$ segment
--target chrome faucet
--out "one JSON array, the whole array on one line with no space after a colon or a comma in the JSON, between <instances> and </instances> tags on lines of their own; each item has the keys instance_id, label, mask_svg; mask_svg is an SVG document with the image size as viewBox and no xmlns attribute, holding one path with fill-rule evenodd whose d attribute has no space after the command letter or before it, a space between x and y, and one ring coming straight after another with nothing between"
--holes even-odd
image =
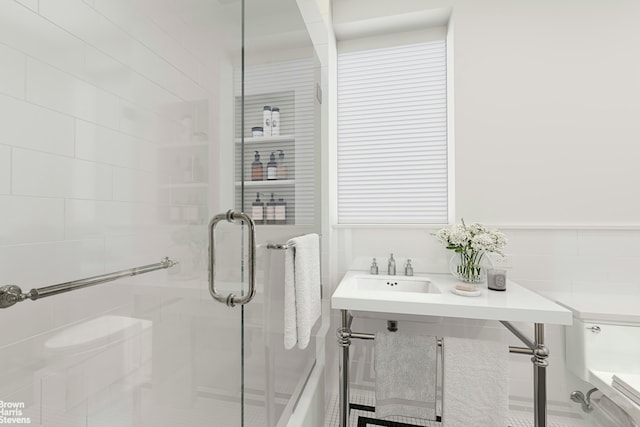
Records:
<instances>
[{"instance_id":1,"label":"chrome faucet","mask_svg":"<svg viewBox=\"0 0 640 427\"><path fill-rule=\"evenodd\" d=\"M391 275L396 275L396 265L394 257L393 259L393 255L391 252L388 262L388 274Z\"/></svg>"}]
</instances>

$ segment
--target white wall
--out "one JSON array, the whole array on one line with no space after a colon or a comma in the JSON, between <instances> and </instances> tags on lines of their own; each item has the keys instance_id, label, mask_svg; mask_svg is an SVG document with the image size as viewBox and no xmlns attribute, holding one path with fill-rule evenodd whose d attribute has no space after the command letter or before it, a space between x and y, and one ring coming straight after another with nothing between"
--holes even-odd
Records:
<instances>
[{"instance_id":1,"label":"white wall","mask_svg":"<svg viewBox=\"0 0 640 427\"><path fill-rule=\"evenodd\" d=\"M640 127L635 117L638 113L640 59L632 53L640 37L640 5L631 1L512 2L500 0L477 2L470 0L428 2L401 0L391 2L350 0L333 2L333 22L366 21L389 15L422 14L428 9L452 8L454 47L455 218L481 222L502 228L510 239L506 252L512 255L513 265L508 277L539 292L576 291L601 291L618 293L623 297L640 293L640 283L633 269L640 261L639 245L640 200L635 196L635 183L640 182L636 165ZM402 261L408 257L418 260L419 270L433 272L447 272L450 254L430 234L438 228L420 227L373 227L369 228L335 228L338 278L349 268L368 268L372 256L377 257L383 267L391 251ZM562 328L551 328L547 335L551 356L549 383L551 408L571 412L563 366ZM512 393L526 406L531 404L529 361L515 354L512 358ZM367 327L384 327L371 322Z\"/></svg>"},{"instance_id":2,"label":"white wall","mask_svg":"<svg viewBox=\"0 0 640 427\"><path fill-rule=\"evenodd\" d=\"M528 2L450 0L428 4L430 8L452 7L452 21L454 25L456 187L456 215L496 224L589 225L639 225L640 201L630 195L628 186L639 179L635 166L640 125L635 119L640 91L637 75L640 64L637 56L631 55L640 36L640 28L635 24L640 13L640 6L636 2L621 0L604 3L596 1ZM378 16L425 11L424 3L419 1L367 2L350 0L334 2L334 20L342 23L349 20L362 21Z\"/></svg>"}]
</instances>

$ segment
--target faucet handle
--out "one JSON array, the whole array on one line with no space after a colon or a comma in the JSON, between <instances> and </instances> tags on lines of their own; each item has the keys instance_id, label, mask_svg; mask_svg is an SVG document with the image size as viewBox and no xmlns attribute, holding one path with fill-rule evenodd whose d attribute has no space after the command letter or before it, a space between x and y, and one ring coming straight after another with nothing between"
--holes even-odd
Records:
<instances>
[{"instance_id":1,"label":"faucet handle","mask_svg":"<svg viewBox=\"0 0 640 427\"><path fill-rule=\"evenodd\" d=\"M372 264L370 268L370 274L375 275L379 274L378 273L378 266L376 260L376 258L373 258Z\"/></svg>"},{"instance_id":2,"label":"faucet handle","mask_svg":"<svg viewBox=\"0 0 640 427\"><path fill-rule=\"evenodd\" d=\"M405 275L408 276L413 276L413 268L411 264L411 259L408 259L406 264L405 267Z\"/></svg>"}]
</instances>

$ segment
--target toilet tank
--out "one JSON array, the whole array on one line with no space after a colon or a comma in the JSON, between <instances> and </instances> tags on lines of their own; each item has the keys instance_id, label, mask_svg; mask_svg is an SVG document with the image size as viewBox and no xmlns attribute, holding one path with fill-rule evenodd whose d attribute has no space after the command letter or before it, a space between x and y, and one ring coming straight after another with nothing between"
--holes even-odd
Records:
<instances>
[{"instance_id":1,"label":"toilet tank","mask_svg":"<svg viewBox=\"0 0 640 427\"><path fill-rule=\"evenodd\" d=\"M589 370L596 371L636 373L640 375L640 323L622 323L600 320L592 321L574 318L571 326L565 327L565 353L567 368L577 376L585 381L590 382Z\"/></svg>"}]
</instances>

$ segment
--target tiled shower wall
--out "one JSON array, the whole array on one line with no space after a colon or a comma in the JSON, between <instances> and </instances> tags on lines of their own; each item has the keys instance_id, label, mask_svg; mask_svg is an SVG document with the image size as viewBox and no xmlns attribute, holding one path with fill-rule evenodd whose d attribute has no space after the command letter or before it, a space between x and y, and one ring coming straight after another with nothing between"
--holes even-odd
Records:
<instances>
[{"instance_id":1,"label":"tiled shower wall","mask_svg":"<svg viewBox=\"0 0 640 427\"><path fill-rule=\"evenodd\" d=\"M531 227L518 229L509 228L503 229L509 240L505 252L512 258L512 268L508 270L508 278L535 291L552 297L555 292L582 292L593 293L595 299L600 294L618 296L622 300L640 294L640 283L635 266L640 265L640 229L556 229ZM433 235L436 229L358 229L337 229L339 249L339 276L350 269L368 270L372 256L377 258L381 272L386 270L386 261L392 251L397 261L399 274L403 274L402 266L407 258L411 258L416 272L448 273L448 262L452 253L444 249ZM548 375L549 415L579 419L580 408L569 400L569 392L578 388L584 392L587 386L565 371L564 356L564 327L546 326L546 339L550 352ZM503 340L510 345L522 345L517 339L497 322L460 320L443 318L436 324L405 323L405 329L417 332ZM532 369L528 356L510 355L510 393L512 410L530 410L532 406ZM353 345L354 374L356 382L359 372L368 372L370 343L359 341ZM355 319L354 328L361 332L373 332L386 328L384 320ZM533 336L532 325L515 323L517 327ZM339 322L338 313L333 313L332 325L337 329ZM335 352L337 347L329 336L328 350ZM327 372L337 372L337 367L328 367ZM364 387L362 382L354 387ZM398 328L404 329L401 321Z\"/></svg>"},{"instance_id":2,"label":"tiled shower wall","mask_svg":"<svg viewBox=\"0 0 640 427\"><path fill-rule=\"evenodd\" d=\"M166 201L161 201L158 188L166 182L166 174L158 167L159 145L174 142L182 130L183 107L193 101L209 102L217 92L217 70L193 48L197 41L177 12L165 14L169 2L93 0L19 1L0 1L0 284L17 284L24 290L156 262L172 252L174 227L167 225L160 214ZM31 345L36 338L71 323L132 303L131 279L33 302L27 301L0 312L0 359L5 367L0 375L0 397L6 401L32 402L33 394L30 374L42 364L41 346ZM217 100L201 124L203 132L215 119ZM165 280L167 272L152 273L155 282Z\"/></svg>"}]
</instances>

